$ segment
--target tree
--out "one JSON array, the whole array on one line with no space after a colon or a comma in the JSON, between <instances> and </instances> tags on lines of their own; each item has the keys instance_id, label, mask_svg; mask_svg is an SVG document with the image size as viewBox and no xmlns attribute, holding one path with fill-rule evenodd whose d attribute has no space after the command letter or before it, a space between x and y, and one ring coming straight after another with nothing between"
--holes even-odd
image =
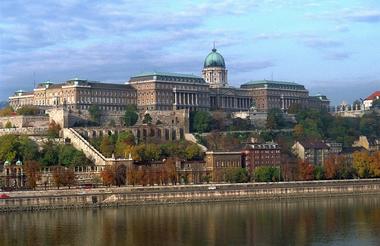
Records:
<instances>
[{"instance_id":1,"label":"tree","mask_svg":"<svg viewBox=\"0 0 380 246\"><path fill-rule=\"evenodd\" d=\"M210 130L211 123L212 119L210 113L205 111L196 111L196 112L191 114L191 127L193 131L200 133L206 132Z\"/></svg>"},{"instance_id":2,"label":"tree","mask_svg":"<svg viewBox=\"0 0 380 246\"><path fill-rule=\"evenodd\" d=\"M38 161L33 161L29 160L24 163L24 174L25 172L27 186L32 189L35 189L37 185L37 183L41 178L40 167L40 163L36 162Z\"/></svg>"},{"instance_id":3,"label":"tree","mask_svg":"<svg viewBox=\"0 0 380 246\"><path fill-rule=\"evenodd\" d=\"M58 164L59 162L59 150L58 146L54 145L53 142L49 141L48 143L44 144L42 154L41 163L45 166L54 166Z\"/></svg>"},{"instance_id":4,"label":"tree","mask_svg":"<svg viewBox=\"0 0 380 246\"><path fill-rule=\"evenodd\" d=\"M89 160L88 160L83 152L84 151L79 151L76 149L71 145L62 145L57 148L59 148L58 161L59 165L61 165L67 167L71 167L88 165L89 164Z\"/></svg>"},{"instance_id":5,"label":"tree","mask_svg":"<svg viewBox=\"0 0 380 246\"><path fill-rule=\"evenodd\" d=\"M284 118L283 113L280 109L276 108L273 108L268 111L266 126L269 129L280 129L286 126L286 123Z\"/></svg>"},{"instance_id":6,"label":"tree","mask_svg":"<svg viewBox=\"0 0 380 246\"><path fill-rule=\"evenodd\" d=\"M187 160L200 159L201 159L202 155L202 153L200 147L196 144L191 144L187 146L185 150L185 155Z\"/></svg>"},{"instance_id":7,"label":"tree","mask_svg":"<svg viewBox=\"0 0 380 246\"><path fill-rule=\"evenodd\" d=\"M73 169L69 168L65 168L63 171L63 176L62 181L63 179L63 185L68 186L69 188L75 184L76 180L75 173Z\"/></svg>"},{"instance_id":8,"label":"tree","mask_svg":"<svg viewBox=\"0 0 380 246\"><path fill-rule=\"evenodd\" d=\"M26 115L24 116L31 115L37 115L39 111L37 107L33 106L29 106L25 105L27 106L23 106L16 110L17 114L22 115Z\"/></svg>"},{"instance_id":9,"label":"tree","mask_svg":"<svg viewBox=\"0 0 380 246\"><path fill-rule=\"evenodd\" d=\"M115 169L115 184L120 187L121 185L125 185L126 184L127 170L126 166L121 164L119 165L117 165Z\"/></svg>"},{"instance_id":10,"label":"tree","mask_svg":"<svg viewBox=\"0 0 380 246\"><path fill-rule=\"evenodd\" d=\"M101 112L100 108L96 105L91 105L88 110L90 115L91 120L98 124L100 124Z\"/></svg>"},{"instance_id":11,"label":"tree","mask_svg":"<svg viewBox=\"0 0 380 246\"><path fill-rule=\"evenodd\" d=\"M331 155L325 160L324 165L325 175L326 179L334 179L337 177L338 171L338 167L336 164L336 157L335 155Z\"/></svg>"},{"instance_id":12,"label":"tree","mask_svg":"<svg viewBox=\"0 0 380 246\"><path fill-rule=\"evenodd\" d=\"M13 126L11 122L9 121L7 121L5 125L5 128L12 128Z\"/></svg>"},{"instance_id":13,"label":"tree","mask_svg":"<svg viewBox=\"0 0 380 246\"><path fill-rule=\"evenodd\" d=\"M150 114L148 112L146 115L145 113L142 123L145 124L151 124L153 119L152 118Z\"/></svg>"},{"instance_id":14,"label":"tree","mask_svg":"<svg viewBox=\"0 0 380 246\"><path fill-rule=\"evenodd\" d=\"M19 144L18 151L19 155L22 159L24 161L33 160L37 160L39 156L39 154L38 145L33 141L26 136L20 136L18 139Z\"/></svg>"},{"instance_id":15,"label":"tree","mask_svg":"<svg viewBox=\"0 0 380 246\"><path fill-rule=\"evenodd\" d=\"M372 101L372 105L371 108L380 108L380 99L377 99Z\"/></svg>"},{"instance_id":16,"label":"tree","mask_svg":"<svg viewBox=\"0 0 380 246\"><path fill-rule=\"evenodd\" d=\"M373 177L380 177L380 151L379 151L372 153L372 158L373 160L371 164L370 165L371 175L372 173Z\"/></svg>"},{"instance_id":17,"label":"tree","mask_svg":"<svg viewBox=\"0 0 380 246\"><path fill-rule=\"evenodd\" d=\"M2 117L11 116L17 114L13 111L12 107L8 106L6 107L5 107L1 109L0 110L0 117Z\"/></svg>"},{"instance_id":18,"label":"tree","mask_svg":"<svg viewBox=\"0 0 380 246\"><path fill-rule=\"evenodd\" d=\"M353 155L353 165L357 173L360 178L366 178L370 177L370 168L372 160L371 157L367 151L364 151L360 152L355 152Z\"/></svg>"},{"instance_id":19,"label":"tree","mask_svg":"<svg viewBox=\"0 0 380 246\"><path fill-rule=\"evenodd\" d=\"M307 162L301 161L299 161L298 166L298 176L299 180L305 180L305 181L309 180L313 180L314 178L314 166L311 164Z\"/></svg>"},{"instance_id":20,"label":"tree","mask_svg":"<svg viewBox=\"0 0 380 246\"><path fill-rule=\"evenodd\" d=\"M18 139L16 135L15 135L9 134L11 135L5 135L0 137L0 160L5 160L11 162L15 160L17 154L18 144Z\"/></svg>"},{"instance_id":21,"label":"tree","mask_svg":"<svg viewBox=\"0 0 380 246\"><path fill-rule=\"evenodd\" d=\"M64 168L61 166L55 166L52 171L52 175L53 181L55 185L59 190L60 186L64 185L65 182L64 177Z\"/></svg>"},{"instance_id":22,"label":"tree","mask_svg":"<svg viewBox=\"0 0 380 246\"><path fill-rule=\"evenodd\" d=\"M124 115L124 122L125 126L129 127L135 125L138 120L138 116L136 106L134 105L127 105L126 111Z\"/></svg>"},{"instance_id":23,"label":"tree","mask_svg":"<svg viewBox=\"0 0 380 246\"><path fill-rule=\"evenodd\" d=\"M58 124L53 120L49 123L48 132L47 134L49 138L57 138L59 137L59 133L61 129L60 125Z\"/></svg>"},{"instance_id":24,"label":"tree","mask_svg":"<svg viewBox=\"0 0 380 246\"><path fill-rule=\"evenodd\" d=\"M130 131L124 131L120 133L119 133L115 146L115 154L119 157L127 157L131 151L127 152L128 146L132 146L135 145L135 138L132 132Z\"/></svg>"},{"instance_id":25,"label":"tree","mask_svg":"<svg viewBox=\"0 0 380 246\"><path fill-rule=\"evenodd\" d=\"M107 166L103 169L105 170L102 170L100 175L101 175L103 182L104 185L111 186L114 182L116 174L116 171L114 166Z\"/></svg>"},{"instance_id":26,"label":"tree","mask_svg":"<svg viewBox=\"0 0 380 246\"><path fill-rule=\"evenodd\" d=\"M103 155L107 157L111 157L111 156L114 151L114 147L110 141L109 137L107 136L103 136L100 146L100 151Z\"/></svg>"},{"instance_id":27,"label":"tree","mask_svg":"<svg viewBox=\"0 0 380 246\"><path fill-rule=\"evenodd\" d=\"M230 167L225 170L224 178L225 176L225 181L233 183L243 183L248 182L249 178L248 177L248 173L246 169L244 168L240 168Z\"/></svg>"},{"instance_id":28,"label":"tree","mask_svg":"<svg viewBox=\"0 0 380 246\"><path fill-rule=\"evenodd\" d=\"M275 167L270 167L263 166L255 168L254 173L255 181L260 182L272 182L279 181L280 179L280 172L279 168Z\"/></svg>"},{"instance_id":29,"label":"tree","mask_svg":"<svg viewBox=\"0 0 380 246\"><path fill-rule=\"evenodd\" d=\"M167 177L172 184L176 184L177 180L176 162L175 158L169 158L165 160L164 165L164 169L167 176Z\"/></svg>"},{"instance_id":30,"label":"tree","mask_svg":"<svg viewBox=\"0 0 380 246\"><path fill-rule=\"evenodd\" d=\"M320 166L315 166L313 176L314 174L314 178L317 180L321 180L324 179L324 171L322 167Z\"/></svg>"}]
</instances>

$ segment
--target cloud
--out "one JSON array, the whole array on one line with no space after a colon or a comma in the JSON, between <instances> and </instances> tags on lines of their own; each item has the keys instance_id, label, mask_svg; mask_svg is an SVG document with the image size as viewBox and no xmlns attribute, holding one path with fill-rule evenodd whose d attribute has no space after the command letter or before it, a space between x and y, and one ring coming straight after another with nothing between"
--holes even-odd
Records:
<instances>
[{"instance_id":1,"label":"cloud","mask_svg":"<svg viewBox=\"0 0 380 246\"><path fill-rule=\"evenodd\" d=\"M330 52L324 55L324 57L325 59L330 60L345 60L351 57L351 53L349 52Z\"/></svg>"},{"instance_id":2,"label":"cloud","mask_svg":"<svg viewBox=\"0 0 380 246\"><path fill-rule=\"evenodd\" d=\"M262 60L260 61L252 61L234 62L232 61L230 65L230 70L234 70L234 71L242 73L255 71L256 70L260 70L272 67L276 66L275 65L274 61L270 60Z\"/></svg>"},{"instance_id":3,"label":"cloud","mask_svg":"<svg viewBox=\"0 0 380 246\"><path fill-rule=\"evenodd\" d=\"M306 17L310 19L321 20L332 20L340 23L343 21L355 22L372 23L376 23L380 22L380 9L357 8L353 9L348 9L346 8L341 10L335 11L327 11L320 13L314 14L316 13L309 13L305 14Z\"/></svg>"},{"instance_id":4,"label":"cloud","mask_svg":"<svg viewBox=\"0 0 380 246\"><path fill-rule=\"evenodd\" d=\"M312 48L316 48L321 49L328 48L339 47L343 45L343 43L339 41L326 38L318 37L306 37L308 38L303 38L302 42L307 46Z\"/></svg>"},{"instance_id":5,"label":"cloud","mask_svg":"<svg viewBox=\"0 0 380 246\"><path fill-rule=\"evenodd\" d=\"M353 21L360 22L370 22L368 23L375 22L380 22L380 10L361 10L357 11L353 11L345 14L343 14L343 18Z\"/></svg>"}]
</instances>

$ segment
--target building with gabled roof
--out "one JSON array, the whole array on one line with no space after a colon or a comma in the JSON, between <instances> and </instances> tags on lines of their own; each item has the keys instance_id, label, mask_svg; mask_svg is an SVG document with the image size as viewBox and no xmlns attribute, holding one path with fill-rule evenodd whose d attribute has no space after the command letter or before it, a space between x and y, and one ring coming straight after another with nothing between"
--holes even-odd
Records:
<instances>
[{"instance_id":1,"label":"building with gabled roof","mask_svg":"<svg viewBox=\"0 0 380 246\"><path fill-rule=\"evenodd\" d=\"M300 159L311 164L316 165L323 165L323 164L329 153L329 146L325 143L319 140L313 140L315 141L307 140L299 140L301 141L296 141L296 142L292 147L292 152Z\"/></svg>"}]
</instances>

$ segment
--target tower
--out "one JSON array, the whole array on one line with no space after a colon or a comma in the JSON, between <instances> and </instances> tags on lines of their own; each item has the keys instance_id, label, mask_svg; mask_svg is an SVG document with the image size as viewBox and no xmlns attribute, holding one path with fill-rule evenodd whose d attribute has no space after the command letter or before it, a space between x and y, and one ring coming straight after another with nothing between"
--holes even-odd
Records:
<instances>
[{"instance_id":1,"label":"tower","mask_svg":"<svg viewBox=\"0 0 380 246\"><path fill-rule=\"evenodd\" d=\"M227 87L228 85L227 74L227 70L225 64L224 58L221 54L217 52L217 50L214 46L211 52L206 57L204 62L204 66L202 72L203 77L206 82L210 84L210 87L214 88L223 87Z\"/></svg>"}]
</instances>

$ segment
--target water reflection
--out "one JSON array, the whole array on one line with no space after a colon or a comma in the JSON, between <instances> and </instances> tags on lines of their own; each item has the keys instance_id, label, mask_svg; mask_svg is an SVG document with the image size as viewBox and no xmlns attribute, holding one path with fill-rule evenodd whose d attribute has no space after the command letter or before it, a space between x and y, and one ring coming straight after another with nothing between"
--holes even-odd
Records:
<instances>
[{"instance_id":1,"label":"water reflection","mask_svg":"<svg viewBox=\"0 0 380 246\"><path fill-rule=\"evenodd\" d=\"M1 225L0 236L1 241L5 245L326 245L380 245L380 196L371 196L369 197L343 198L332 198L309 200L275 201L262 201L204 204L159 206L129 207L98 209L59 210L43 212L0 214L0 221Z\"/></svg>"}]
</instances>

